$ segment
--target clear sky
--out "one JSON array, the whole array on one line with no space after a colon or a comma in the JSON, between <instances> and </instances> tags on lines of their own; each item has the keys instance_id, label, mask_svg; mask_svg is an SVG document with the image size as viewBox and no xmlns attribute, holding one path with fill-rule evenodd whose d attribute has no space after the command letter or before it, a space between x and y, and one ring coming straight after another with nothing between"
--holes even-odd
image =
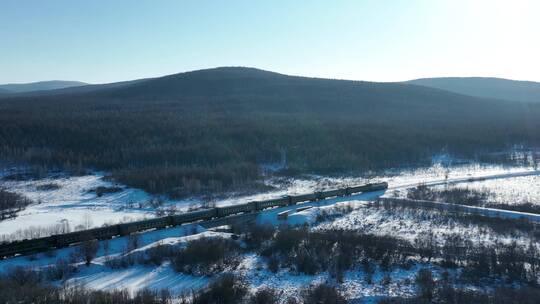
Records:
<instances>
[{"instance_id":1,"label":"clear sky","mask_svg":"<svg viewBox=\"0 0 540 304\"><path fill-rule=\"evenodd\" d=\"M437 76L489 76L540 81L540 1L454 0L394 0L353 1L325 0L296 1L292 0L215 0L211 1L119 0L0 0L0 83L62 79L100 83L156 76L218 66L250 66L288 74L334 78L382 81L394 81Z\"/></svg>"}]
</instances>

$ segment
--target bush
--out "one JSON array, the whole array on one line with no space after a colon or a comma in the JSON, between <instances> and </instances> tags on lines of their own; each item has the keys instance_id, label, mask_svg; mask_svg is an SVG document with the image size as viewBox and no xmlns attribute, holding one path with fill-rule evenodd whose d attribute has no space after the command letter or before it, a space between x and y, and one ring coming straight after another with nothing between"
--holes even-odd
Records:
<instances>
[{"instance_id":1,"label":"bush","mask_svg":"<svg viewBox=\"0 0 540 304\"><path fill-rule=\"evenodd\" d=\"M79 248L78 251L80 255L84 260L87 266L89 266L96 255L99 248L99 241L97 240L90 240L82 243Z\"/></svg>"},{"instance_id":2,"label":"bush","mask_svg":"<svg viewBox=\"0 0 540 304\"><path fill-rule=\"evenodd\" d=\"M119 192L123 190L121 187L115 187L117 186L111 187L99 186L92 190L94 191L99 198L105 194L106 194Z\"/></svg>"},{"instance_id":3,"label":"bush","mask_svg":"<svg viewBox=\"0 0 540 304\"><path fill-rule=\"evenodd\" d=\"M303 303L308 304L343 304L347 303L346 299L332 286L325 283L321 283L321 284L309 286L302 291L302 295Z\"/></svg>"},{"instance_id":4,"label":"bush","mask_svg":"<svg viewBox=\"0 0 540 304\"><path fill-rule=\"evenodd\" d=\"M132 297L127 290L105 291L88 290L81 287L69 287L63 288L51 285L43 281L43 276L38 272L24 268L19 267L10 269L4 274L0 276L0 303L41 304L77 304L81 303L104 304L172 304L172 299L171 294L166 290L157 291L149 290L142 290L138 292Z\"/></svg>"},{"instance_id":5,"label":"bush","mask_svg":"<svg viewBox=\"0 0 540 304\"><path fill-rule=\"evenodd\" d=\"M273 238L274 234L276 233L276 229L271 225L250 225L246 232L245 241L250 247L255 248L259 248L265 242Z\"/></svg>"},{"instance_id":6,"label":"bush","mask_svg":"<svg viewBox=\"0 0 540 304\"><path fill-rule=\"evenodd\" d=\"M176 271L190 274L201 275L207 275L223 271L228 267L235 267L238 263L238 256L240 249L237 243L231 239L215 238L203 238L189 242L184 249L181 249L173 254L172 265Z\"/></svg>"},{"instance_id":7,"label":"bush","mask_svg":"<svg viewBox=\"0 0 540 304\"><path fill-rule=\"evenodd\" d=\"M432 300L435 288L435 282L433 278L431 270L427 269L428 268L424 268L419 270L416 276L415 280L418 287L419 297L427 301L431 301Z\"/></svg>"},{"instance_id":8,"label":"bush","mask_svg":"<svg viewBox=\"0 0 540 304\"><path fill-rule=\"evenodd\" d=\"M225 274L210 284L207 289L203 290L192 295L191 304L236 304L241 302L247 293L247 287L243 279L232 274Z\"/></svg>"},{"instance_id":9,"label":"bush","mask_svg":"<svg viewBox=\"0 0 540 304\"><path fill-rule=\"evenodd\" d=\"M248 303L251 304L269 304L278 303L279 299L279 296L276 290L267 287L263 287L258 290L250 297Z\"/></svg>"},{"instance_id":10,"label":"bush","mask_svg":"<svg viewBox=\"0 0 540 304\"><path fill-rule=\"evenodd\" d=\"M170 245L160 245L151 248L145 251L146 255L146 258L145 263L147 263L155 265L161 265L165 259L170 257L174 255L174 250L172 246Z\"/></svg>"},{"instance_id":11,"label":"bush","mask_svg":"<svg viewBox=\"0 0 540 304\"><path fill-rule=\"evenodd\" d=\"M8 217L12 217L15 216L15 213L23 209L33 202L20 194L8 191L0 187L0 220L4 219Z\"/></svg>"},{"instance_id":12,"label":"bush","mask_svg":"<svg viewBox=\"0 0 540 304\"><path fill-rule=\"evenodd\" d=\"M54 183L48 183L44 184L36 186L36 189L40 191L50 191L59 189L62 187L58 184Z\"/></svg>"},{"instance_id":13,"label":"bush","mask_svg":"<svg viewBox=\"0 0 540 304\"><path fill-rule=\"evenodd\" d=\"M75 266L71 265L65 260L61 258L57 260L55 265L51 266L45 270L46 278L51 281L65 280L69 278L77 269Z\"/></svg>"}]
</instances>

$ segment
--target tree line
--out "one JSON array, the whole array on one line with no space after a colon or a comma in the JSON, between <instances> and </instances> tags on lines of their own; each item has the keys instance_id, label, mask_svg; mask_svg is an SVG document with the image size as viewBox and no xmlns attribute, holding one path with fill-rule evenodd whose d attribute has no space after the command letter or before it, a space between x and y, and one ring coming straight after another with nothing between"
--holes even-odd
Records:
<instances>
[{"instance_id":1,"label":"tree line","mask_svg":"<svg viewBox=\"0 0 540 304\"><path fill-rule=\"evenodd\" d=\"M0 187L0 220L10 217L16 216L17 212L22 210L33 202L31 200L17 193L12 192Z\"/></svg>"}]
</instances>

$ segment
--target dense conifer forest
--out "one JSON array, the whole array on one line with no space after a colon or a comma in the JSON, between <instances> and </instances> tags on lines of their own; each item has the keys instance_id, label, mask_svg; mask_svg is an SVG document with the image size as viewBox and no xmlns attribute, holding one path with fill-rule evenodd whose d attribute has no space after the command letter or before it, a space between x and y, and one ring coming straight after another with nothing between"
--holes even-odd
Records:
<instances>
[{"instance_id":1,"label":"dense conifer forest","mask_svg":"<svg viewBox=\"0 0 540 304\"><path fill-rule=\"evenodd\" d=\"M430 156L444 149L455 155L471 157L480 152L504 149L515 144L537 145L539 141L540 104L482 99L419 86L393 83L376 83L296 77L247 68L220 68L185 73L119 85L80 89L72 88L36 94L0 98L0 157L4 160L33 164L43 171L54 168L68 169L75 173L90 169L108 170L118 181L156 193L183 196L214 191L225 191L253 186L262 178L261 165L280 162L284 154L287 161L287 173L358 173L397 166L426 163Z\"/></svg>"}]
</instances>

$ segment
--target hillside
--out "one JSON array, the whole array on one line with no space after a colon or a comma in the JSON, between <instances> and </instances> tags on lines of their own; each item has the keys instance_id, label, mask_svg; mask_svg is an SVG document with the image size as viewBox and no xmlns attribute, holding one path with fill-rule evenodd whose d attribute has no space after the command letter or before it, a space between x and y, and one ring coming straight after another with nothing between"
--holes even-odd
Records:
<instances>
[{"instance_id":1,"label":"hillside","mask_svg":"<svg viewBox=\"0 0 540 304\"><path fill-rule=\"evenodd\" d=\"M7 93L21 93L37 91L41 91L54 90L73 87L88 85L89 84L81 82L75 81L66 81L54 80L52 81L45 81L29 83L0 84L0 90L4 90Z\"/></svg>"},{"instance_id":2,"label":"hillside","mask_svg":"<svg viewBox=\"0 0 540 304\"><path fill-rule=\"evenodd\" d=\"M405 82L406 83L420 85L472 96L487 98L493 98L527 102L540 102L540 83L528 81L519 81L497 78L467 77L447 77L443 78L430 78L418 79Z\"/></svg>"},{"instance_id":3,"label":"hillside","mask_svg":"<svg viewBox=\"0 0 540 304\"><path fill-rule=\"evenodd\" d=\"M63 91L0 99L0 123L4 126L0 131L0 152L2 157L37 164L42 167L61 167L79 171L89 167L112 172L113 177L131 186L143 188L153 193L166 193L175 196L226 191L244 188L252 189L261 177L260 165L279 162L284 151L289 174L308 173L361 173L366 171L427 162L430 156L443 150L457 155L472 156L477 152L501 149L517 143L533 145L539 143L540 135L532 130L540 128L540 105L532 104L525 108L510 102L477 98L419 86L396 83L377 83L297 77L249 68L233 68L229 67L197 71L109 86L88 88L83 91Z\"/></svg>"}]
</instances>

